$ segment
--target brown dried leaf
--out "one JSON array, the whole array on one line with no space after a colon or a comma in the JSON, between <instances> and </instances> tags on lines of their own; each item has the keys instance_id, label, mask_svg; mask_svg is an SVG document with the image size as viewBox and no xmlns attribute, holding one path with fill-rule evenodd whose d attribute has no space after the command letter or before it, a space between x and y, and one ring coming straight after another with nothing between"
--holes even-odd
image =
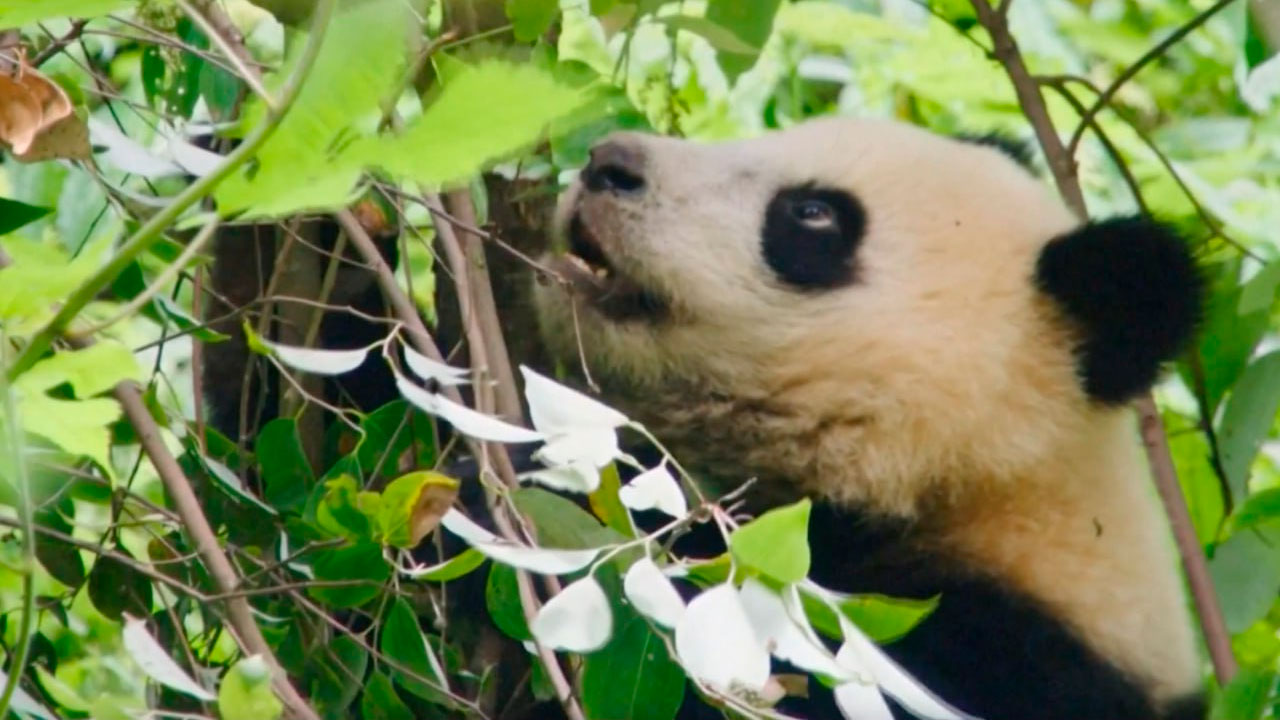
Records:
<instances>
[{"instance_id":1,"label":"brown dried leaf","mask_svg":"<svg viewBox=\"0 0 1280 720\"><path fill-rule=\"evenodd\" d=\"M57 158L85 159L90 155L87 126L74 112L74 108L65 91L56 83L28 65L25 56L21 56L14 73L0 72L0 141L9 145L18 160L28 162Z\"/></svg>"}]
</instances>

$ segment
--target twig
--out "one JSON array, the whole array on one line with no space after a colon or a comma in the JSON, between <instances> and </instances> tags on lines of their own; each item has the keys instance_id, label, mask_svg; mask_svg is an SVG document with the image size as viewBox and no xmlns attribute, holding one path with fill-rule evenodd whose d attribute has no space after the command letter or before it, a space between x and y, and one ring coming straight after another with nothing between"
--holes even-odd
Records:
<instances>
[{"instance_id":1,"label":"twig","mask_svg":"<svg viewBox=\"0 0 1280 720\"><path fill-rule=\"evenodd\" d=\"M1161 417L1149 392L1135 402L1142 439L1158 491L1162 499L1181 558L1216 675L1220 683L1225 684L1236 674L1238 667L1230 647L1230 638L1200 544L1194 531L1171 457ZM1051 122L1037 83L1029 73L1010 34L1004 17L993 11L987 0L970 0L979 21L992 37L995 46L994 55L1003 66L1015 89L1022 109L1035 131L1059 189L1068 205L1082 218L1086 217L1086 206L1075 172L1075 163L1070 151L1063 144ZM1192 29L1208 18L1203 13L1193 21ZM1173 33L1176 38L1184 37L1190 29ZM1222 0L1210 10L1223 6L1232 0ZM1126 80L1137 70L1121 74ZM1161 52L1169 46L1168 42L1160 44ZM1101 96L1095 105L1106 104ZM1139 62L1150 61L1145 55Z\"/></svg>"},{"instance_id":2,"label":"twig","mask_svg":"<svg viewBox=\"0 0 1280 720\"><path fill-rule=\"evenodd\" d=\"M1187 35L1235 0L1220 0L1206 9L1158 43L1127 68L1106 87L1082 117L1067 146L1067 153L1073 156L1091 119L1108 104L1116 92L1147 65L1162 55Z\"/></svg>"},{"instance_id":3,"label":"twig","mask_svg":"<svg viewBox=\"0 0 1280 720\"><path fill-rule=\"evenodd\" d=\"M38 67L48 60L62 51L65 47L79 38L89 21L88 19L75 19L66 33L60 37L56 38L47 46L31 59L30 63L32 67Z\"/></svg>"},{"instance_id":4,"label":"twig","mask_svg":"<svg viewBox=\"0 0 1280 720\"><path fill-rule=\"evenodd\" d=\"M13 380L28 369L48 350L54 339L60 336L81 311L137 257L157 242L161 235L186 209L206 196L220 183L250 159L274 132L297 97L314 64L337 0L319 0L307 44L295 69L284 87L276 108L268 111L265 119L210 173L196 180L163 209L155 214L121 245L112 258L73 292L48 324L36 333L6 372L6 378Z\"/></svg>"},{"instance_id":5,"label":"twig","mask_svg":"<svg viewBox=\"0 0 1280 720\"><path fill-rule=\"evenodd\" d=\"M262 85L260 74L250 65L252 59L245 50L242 43L229 39L238 37L235 27L225 15L217 3L203 0L194 5L186 0L175 0L183 11L218 48L246 84L264 103L271 110L277 110L275 97Z\"/></svg>"}]
</instances>

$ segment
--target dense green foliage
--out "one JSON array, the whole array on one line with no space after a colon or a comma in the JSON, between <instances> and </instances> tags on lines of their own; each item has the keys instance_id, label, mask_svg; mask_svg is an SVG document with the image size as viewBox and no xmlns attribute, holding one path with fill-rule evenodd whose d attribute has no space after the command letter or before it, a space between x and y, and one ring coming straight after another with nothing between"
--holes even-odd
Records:
<instances>
[{"instance_id":1,"label":"dense green foliage","mask_svg":"<svg viewBox=\"0 0 1280 720\"><path fill-rule=\"evenodd\" d=\"M671 720L695 652L668 623L662 545L637 534L628 509L684 505L676 461L650 477L667 505L621 493L616 469L543 483L589 492L591 512L536 486L499 492L535 532L540 549L453 529L471 548L435 529L458 490L456 480L430 471L455 447L441 442L437 417L474 436L499 441L527 431L468 414L420 388L381 408L328 413L328 431L314 436L315 378L382 353L397 363L413 332L400 329L360 352L303 354L269 328L272 311L255 307L234 318L266 366L295 379L276 416L239 443L206 426L192 348L226 342L198 289L223 230L249 221L294 232L303 218L355 215L368 233L399 226L397 280L425 318L437 318L434 288L453 279L433 259L432 192L458 188L482 225L503 237L501 200L481 178L513 180L524 199L549 197L607 131L633 128L709 140L748 136L824 114L891 116L947 132L998 132L1035 143L1021 106L967 0L578 0L406 0L272 1L18 0L0 6L0 143L0 281L0 714L47 718L211 717L262 720L283 716L291 698L272 691L276 661L320 718L513 717L555 696L555 674L564 675L586 717ZM1280 655L1280 350L1276 350L1280 280L1280 20L1272 0L1015 0L1008 11L1011 31L1075 160L1091 215L1144 210L1176 223L1199 247L1213 290L1200 341L1157 392L1184 497L1216 587L1240 673L1215 699L1220 718L1274 718ZM730 537L730 554L688 568L689 578L710 589L735 581L802 606L817 633L848 639L854 625L879 642L906 633L932 606L876 597L839 599L794 590L808 574L807 503L776 510L734 530L728 514L706 505ZM627 420L547 388L529 393L538 440L573 437L588 420L611 434ZM213 533L205 536L178 500L165 457L173 458ZM565 583L540 614L530 605L528 572ZM26 109L30 93L65 94L71 114ZM511 641L532 640L565 651L552 669ZM250 610L270 653L246 637L235 607ZM569 418L538 418L538 400L560 403ZM121 415L128 388L141 388L139 415ZM44 158L23 155L18 139L25 129ZM496 636L509 650L481 651ZM221 552L231 579L210 558Z\"/></svg>"}]
</instances>

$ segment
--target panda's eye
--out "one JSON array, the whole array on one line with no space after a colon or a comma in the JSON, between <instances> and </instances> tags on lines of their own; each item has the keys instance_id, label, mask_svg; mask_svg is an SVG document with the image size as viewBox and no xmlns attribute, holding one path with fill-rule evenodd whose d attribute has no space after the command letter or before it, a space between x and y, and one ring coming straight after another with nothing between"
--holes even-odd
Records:
<instances>
[{"instance_id":1,"label":"panda's eye","mask_svg":"<svg viewBox=\"0 0 1280 720\"><path fill-rule=\"evenodd\" d=\"M761 249L764 262L784 284L797 289L809 291L841 287L855 280L856 251L867 228L867 214L858 198L846 189L805 185L780 188L766 205L761 232Z\"/></svg>"},{"instance_id":2,"label":"panda's eye","mask_svg":"<svg viewBox=\"0 0 1280 720\"><path fill-rule=\"evenodd\" d=\"M830 205L820 200L808 199L795 202L791 207L791 216L802 225L813 230L825 230L833 228L837 225L836 213Z\"/></svg>"}]
</instances>

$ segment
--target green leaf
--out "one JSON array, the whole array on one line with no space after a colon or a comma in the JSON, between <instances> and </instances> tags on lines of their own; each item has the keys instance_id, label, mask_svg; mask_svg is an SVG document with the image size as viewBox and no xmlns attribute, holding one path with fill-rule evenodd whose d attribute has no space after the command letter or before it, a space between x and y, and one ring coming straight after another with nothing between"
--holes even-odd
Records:
<instances>
[{"instance_id":1,"label":"green leaf","mask_svg":"<svg viewBox=\"0 0 1280 720\"><path fill-rule=\"evenodd\" d=\"M415 575L415 580L445 582L464 576L479 567L486 559L484 555L474 548L469 548L449 560L436 570L419 575Z\"/></svg>"},{"instance_id":2,"label":"green leaf","mask_svg":"<svg viewBox=\"0 0 1280 720\"><path fill-rule=\"evenodd\" d=\"M316 508L316 523L323 529L335 535L361 540L373 539L373 525L370 518L361 508L360 491L354 478L349 475L344 474L323 483L324 493Z\"/></svg>"},{"instance_id":3,"label":"green leaf","mask_svg":"<svg viewBox=\"0 0 1280 720\"><path fill-rule=\"evenodd\" d=\"M1245 529L1267 524L1280 523L1280 487L1273 487L1254 494L1247 498L1246 502L1238 508L1231 518L1231 526L1234 533Z\"/></svg>"},{"instance_id":4,"label":"green leaf","mask_svg":"<svg viewBox=\"0 0 1280 720\"><path fill-rule=\"evenodd\" d=\"M109 555L100 555L94 563L88 578L88 595L94 606L105 616L118 621L126 611L137 618L151 615L152 590L150 578L123 561ZM132 557L122 546L117 545L114 550L122 556Z\"/></svg>"},{"instance_id":5,"label":"green leaf","mask_svg":"<svg viewBox=\"0 0 1280 720\"><path fill-rule=\"evenodd\" d=\"M316 707L323 714L332 718L346 718L350 715L345 712L362 686L369 659L368 651L350 635L343 634L334 639L327 647L319 648L311 664L309 675L310 696Z\"/></svg>"},{"instance_id":6,"label":"green leaf","mask_svg":"<svg viewBox=\"0 0 1280 720\"><path fill-rule=\"evenodd\" d=\"M364 433L355 450L362 471L371 479L375 471L390 474L396 470L396 460L416 441L420 443L431 441L430 422L423 413L414 409L404 400L396 400L381 407L365 416L359 425ZM431 462L419 464L429 466Z\"/></svg>"},{"instance_id":7,"label":"green leaf","mask_svg":"<svg viewBox=\"0 0 1280 720\"><path fill-rule=\"evenodd\" d=\"M839 604L840 611L872 639L878 643L888 643L905 635L936 609L940 596L922 600L892 598L880 595L868 594L851 597ZM843 632L836 616L829 605L802 592L800 596L806 613L815 629L830 637L838 639L843 637Z\"/></svg>"},{"instance_id":8,"label":"green leaf","mask_svg":"<svg viewBox=\"0 0 1280 720\"><path fill-rule=\"evenodd\" d=\"M424 536L438 525L440 519L452 504L453 499L457 496L458 482L442 474L430 471L420 471L404 475L391 482L383 491L377 519L384 543L403 548L416 547Z\"/></svg>"},{"instance_id":9,"label":"green leaf","mask_svg":"<svg viewBox=\"0 0 1280 720\"><path fill-rule=\"evenodd\" d=\"M1214 720L1255 720L1267 716L1265 710L1270 703L1277 683L1277 676L1274 671L1242 667L1238 673L1224 689L1215 697L1210 717Z\"/></svg>"},{"instance_id":10,"label":"green leaf","mask_svg":"<svg viewBox=\"0 0 1280 720\"><path fill-rule=\"evenodd\" d=\"M37 535L35 552L40 563L53 577L63 584L71 588L78 588L85 580L85 567L78 547L41 535ZM36 513L34 518L37 525L69 535L73 532L73 525L65 518L74 516L75 508L70 496L63 495L56 503L43 505Z\"/></svg>"},{"instance_id":11,"label":"green leaf","mask_svg":"<svg viewBox=\"0 0 1280 720\"><path fill-rule=\"evenodd\" d=\"M759 54L761 47L748 43L727 28L706 18L683 15L669 15L656 20L673 29L691 32L705 38L717 51L739 55L754 56Z\"/></svg>"},{"instance_id":12,"label":"green leaf","mask_svg":"<svg viewBox=\"0 0 1280 720\"><path fill-rule=\"evenodd\" d=\"M506 14L512 23L515 38L521 42L533 42L542 36L551 26L559 12L559 0L506 0L505 5Z\"/></svg>"},{"instance_id":13,"label":"green leaf","mask_svg":"<svg viewBox=\"0 0 1280 720\"><path fill-rule=\"evenodd\" d=\"M663 641L644 620L629 611L606 647L586 657L582 678L582 700L586 716L593 718L627 718L631 720L671 720L679 709L684 696L685 674L679 665L671 658Z\"/></svg>"},{"instance_id":14,"label":"green leaf","mask_svg":"<svg viewBox=\"0 0 1280 720\"><path fill-rule=\"evenodd\" d=\"M61 351L37 363L20 376L15 386L24 393L39 393L65 383L70 384L77 398L86 398L105 392L127 378L141 382L142 374L131 351L117 341L105 340L83 349Z\"/></svg>"},{"instance_id":15,"label":"green leaf","mask_svg":"<svg viewBox=\"0 0 1280 720\"><path fill-rule=\"evenodd\" d=\"M317 580L339 581L364 580L368 583L343 587L311 587L308 592L314 597L336 608L359 606L379 596L382 592L382 585L390 578L391 570L383 556L381 546L370 542L363 542L351 546L318 552L312 567Z\"/></svg>"},{"instance_id":16,"label":"green leaf","mask_svg":"<svg viewBox=\"0 0 1280 720\"><path fill-rule=\"evenodd\" d=\"M726 29L748 46L754 48L762 47L772 31L773 22L781 0L709 0L705 16L708 21ZM731 81L755 63L758 52L735 52L722 50L718 55L719 64Z\"/></svg>"},{"instance_id":17,"label":"green leaf","mask_svg":"<svg viewBox=\"0 0 1280 720\"><path fill-rule=\"evenodd\" d=\"M109 426L121 416L120 406L113 400L98 398L86 400L67 400L55 399L43 394L30 397L26 397L19 403L23 428L27 431L43 437L71 454L90 458L104 470L110 473L112 467L109 454L110 436Z\"/></svg>"},{"instance_id":18,"label":"green leaf","mask_svg":"<svg viewBox=\"0 0 1280 720\"><path fill-rule=\"evenodd\" d=\"M620 478L616 465L611 463L600 471L600 486L587 497L593 513L609 528L630 539L634 535L629 513L619 500Z\"/></svg>"},{"instance_id":19,"label":"green leaf","mask_svg":"<svg viewBox=\"0 0 1280 720\"><path fill-rule=\"evenodd\" d=\"M0 235L5 235L17 229L46 215L52 211L48 208L39 207L6 198L0 198Z\"/></svg>"},{"instance_id":20,"label":"green leaf","mask_svg":"<svg viewBox=\"0 0 1280 720\"><path fill-rule=\"evenodd\" d=\"M1229 267L1221 271L1211 294L1199 343L1199 353L1204 369L1206 394L1209 402L1208 415L1215 415L1222 398L1237 380L1248 364L1259 341L1268 328L1269 312L1263 311L1246 314L1239 313L1241 290L1236 284L1234 272ZM1195 386L1188 379L1188 385Z\"/></svg>"},{"instance_id":21,"label":"green leaf","mask_svg":"<svg viewBox=\"0 0 1280 720\"><path fill-rule=\"evenodd\" d=\"M509 566L497 562L491 564L485 590L486 606L495 625L504 633L517 640L532 640L526 619L523 613L515 570Z\"/></svg>"},{"instance_id":22,"label":"green leaf","mask_svg":"<svg viewBox=\"0 0 1280 720\"><path fill-rule=\"evenodd\" d=\"M261 470L266 500L272 506L278 509L295 509L303 505L315 484L315 479L301 443L296 421L291 418L277 418L267 423L261 430L254 443L256 458Z\"/></svg>"},{"instance_id":23,"label":"green leaf","mask_svg":"<svg viewBox=\"0 0 1280 720\"><path fill-rule=\"evenodd\" d=\"M548 72L532 66L490 60L462 70L448 79L438 97L397 137L366 141L362 150L366 165L375 165L403 179L434 186L460 181L477 172L490 162L504 158L537 141L549 123L573 113L590 99L584 91L564 85Z\"/></svg>"},{"instance_id":24,"label":"green leaf","mask_svg":"<svg viewBox=\"0 0 1280 720\"><path fill-rule=\"evenodd\" d=\"M810 549L808 543L808 525L811 502L807 499L794 504L773 509L736 530L730 537L730 550L738 561L761 572L771 578L782 583L798 582L808 575L810 564ZM829 551L840 551L834 547Z\"/></svg>"},{"instance_id":25,"label":"green leaf","mask_svg":"<svg viewBox=\"0 0 1280 720\"><path fill-rule=\"evenodd\" d=\"M1254 529L1238 533L1216 547L1210 566L1210 571L1221 602L1227 626L1232 633L1241 632L1265 613L1271 607L1280 591L1280 533Z\"/></svg>"},{"instance_id":26,"label":"green leaf","mask_svg":"<svg viewBox=\"0 0 1280 720\"><path fill-rule=\"evenodd\" d=\"M1237 308L1237 312L1241 315L1248 315L1256 312L1269 310L1274 301L1277 287L1280 287L1280 260L1267 265L1241 287Z\"/></svg>"},{"instance_id":27,"label":"green leaf","mask_svg":"<svg viewBox=\"0 0 1280 720\"><path fill-rule=\"evenodd\" d=\"M413 674L395 668L391 669L392 676L399 685L407 691L429 701L436 702L447 701L446 697L440 692L440 679L432 668L428 653L427 641L410 606L403 598L397 598L392 604L380 633L380 648L382 653Z\"/></svg>"},{"instance_id":28,"label":"green leaf","mask_svg":"<svg viewBox=\"0 0 1280 720\"><path fill-rule=\"evenodd\" d=\"M1275 351L1257 359L1247 367L1234 387L1221 416L1218 435L1222 466L1236 501L1241 502L1247 495L1247 485L1253 460L1271 428L1280 405L1280 351Z\"/></svg>"},{"instance_id":29,"label":"green leaf","mask_svg":"<svg viewBox=\"0 0 1280 720\"><path fill-rule=\"evenodd\" d=\"M231 667L221 681L218 694L218 708L220 720L275 720L283 715L283 707L272 690L270 679L270 669L260 655L254 655L241 660Z\"/></svg>"},{"instance_id":30,"label":"green leaf","mask_svg":"<svg viewBox=\"0 0 1280 720\"><path fill-rule=\"evenodd\" d=\"M571 500L540 488L526 487L512 492L512 498L517 509L534 523L541 546L550 548L573 549L586 549L624 542L627 537L602 525L598 520ZM627 567L639 554L624 552L625 562L618 564L621 569Z\"/></svg>"},{"instance_id":31,"label":"green leaf","mask_svg":"<svg viewBox=\"0 0 1280 720\"><path fill-rule=\"evenodd\" d=\"M361 713L363 720L416 720L412 711L397 694L391 680L382 672L375 670L371 675L365 686L361 701Z\"/></svg>"},{"instance_id":32,"label":"green leaf","mask_svg":"<svg viewBox=\"0 0 1280 720\"><path fill-rule=\"evenodd\" d=\"M93 17L109 13L131 5L130 0L9 0L0 4L0 27L18 27L43 20L66 17Z\"/></svg>"},{"instance_id":33,"label":"green leaf","mask_svg":"<svg viewBox=\"0 0 1280 720\"><path fill-rule=\"evenodd\" d=\"M352 139L372 131L382 103L395 90L403 74L409 34L417 30L410 3L399 0L368 0L343 3L329 26L313 68L298 97L276 131L258 153L256 166L226 179L215 192L219 211L225 215L244 211L253 216L285 215L299 209L321 209L344 204L360 173L362 158L349 152ZM254 102L246 115L259 119L266 113L259 100ZM297 61L296 54L272 83L278 85Z\"/></svg>"}]
</instances>

